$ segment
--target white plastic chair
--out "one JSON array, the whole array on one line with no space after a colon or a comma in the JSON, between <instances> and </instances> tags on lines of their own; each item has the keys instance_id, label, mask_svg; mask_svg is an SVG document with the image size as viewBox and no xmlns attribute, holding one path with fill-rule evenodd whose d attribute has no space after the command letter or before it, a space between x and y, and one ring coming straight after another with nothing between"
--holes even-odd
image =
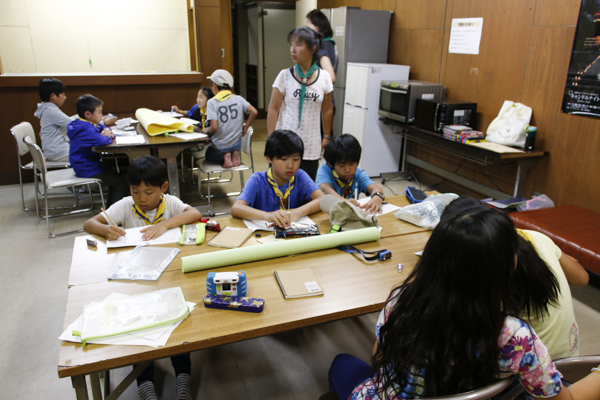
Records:
<instances>
[{"instance_id":1,"label":"white plastic chair","mask_svg":"<svg viewBox=\"0 0 600 400\"><path fill-rule=\"evenodd\" d=\"M22 170L33 170L33 161L23 165L22 157L29 153L29 149L23 140L25 137L29 137L34 144L36 143L35 133L32 125L28 122L22 122L17 125L13 126L10 131L15 141L17 150L19 170L19 174L22 202L22 206L25 211L32 211L35 209L26 207L24 201L24 193L22 175ZM49 169L69 168L70 166L68 162L59 162L47 161L45 166Z\"/></svg>"},{"instance_id":2,"label":"white plastic chair","mask_svg":"<svg viewBox=\"0 0 600 400\"><path fill-rule=\"evenodd\" d=\"M101 198L102 206L105 207L104 197L101 185L101 180L94 178L82 178L76 177L74 170L70 168L57 170L48 172L46 162L40 147L35 144L28 135L24 140L33 158L34 167L36 170L36 210L39 217L46 219L48 235L51 238L82 232L83 229L56 234L50 233L49 220L50 218L84 212L93 210L94 204L93 196L90 188L90 184L96 184L98 185ZM80 186L85 184L91 201L91 206L86 209L79 209L69 212L59 214L49 215L48 198L48 193L50 189L59 188L72 187L75 192L75 186ZM40 215L39 199L37 187L37 173L44 188L45 210L45 217Z\"/></svg>"},{"instance_id":3,"label":"white plastic chair","mask_svg":"<svg viewBox=\"0 0 600 400\"><path fill-rule=\"evenodd\" d=\"M243 171L251 169L254 174L254 168L252 150L252 143L253 129L251 126L247 131L246 135L242 137L242 141L240 153L241 156L245 154L250 157L250 163L246 164L242 162L241 166L230 168L225 168L221 165L216 163L210 162L205 159L198 160L196 163L199 169L199 173L203 173L207 174L208 179L206 180L208 188L208 192L207 196L203 196L201 190L202 179L198 178L198 194L201 199L207 199L210 206L212 197L218 197L235 196L240 194L244 187L244 182ZM239 192L228 193L224 195L211 195L211 175L213 174L227 172L233 172L239 170L241 187Z\"/></svg>"}]
</instances>

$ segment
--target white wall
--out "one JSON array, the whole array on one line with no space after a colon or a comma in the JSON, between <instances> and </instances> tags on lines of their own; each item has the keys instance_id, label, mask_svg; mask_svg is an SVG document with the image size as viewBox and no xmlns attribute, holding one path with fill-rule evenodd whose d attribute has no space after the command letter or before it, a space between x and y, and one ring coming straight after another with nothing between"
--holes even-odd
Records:
<instances>
[{"instance_id":1,"label":"white wall","mask_svg":"<svg viewBox=\"0 0 600 400\"><path fill-rule=\"evenodd\" d=\"M5 73L86 73L113 72L176 72L190 71L189 39L186 6L185 0L0 0L0 55Z\"/></svg>"},{"instance_id":2,"label":"white wall","mask_svg":"<svg viewBox=\"0 0 600 400\"><path fill-rule=\"evenodd\" d=\"M296 27L305 26L306 22L306 15L314 9L317 9L317 0L297 0L296 3Z\"/></svg>"}]
</instances>

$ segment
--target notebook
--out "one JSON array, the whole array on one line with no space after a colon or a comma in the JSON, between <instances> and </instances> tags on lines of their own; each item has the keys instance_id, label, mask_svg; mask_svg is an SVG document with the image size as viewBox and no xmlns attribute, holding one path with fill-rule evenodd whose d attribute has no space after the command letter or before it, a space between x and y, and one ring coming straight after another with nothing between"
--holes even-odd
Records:
<instances>
[{"instance_id":1,"label":"notebook","mask_svg":"<svg viewBox=\"0 0 600 400\"><path fill-rule=\"evenodd\" d=\"M309 267L304 269L275 271L275 275L285 298L285 299L320 295L324 295L324 290L319 286L313 273Z\"/></svg>"},{"instance_id":2,"label":"notebook","mask_svg":"<svg viewBox=\"0 0 600 400\"><path fill-rule=\"evenodd\" d=\"M253 232L253 229L242 228L226 227L210 240L207 244L213 246L231 248L235 248L240 247Z\"/></svg>"}]
</instances>

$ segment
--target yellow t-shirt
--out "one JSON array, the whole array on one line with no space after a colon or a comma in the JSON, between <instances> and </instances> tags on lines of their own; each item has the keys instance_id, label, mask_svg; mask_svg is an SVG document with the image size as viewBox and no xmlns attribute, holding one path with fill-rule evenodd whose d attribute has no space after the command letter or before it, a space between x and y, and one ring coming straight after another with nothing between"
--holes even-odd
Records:
<instances>
[{"instance_id":1,"label":"yellow t-shirt","mask_svg":"<svg viewBox=\"0 0 600 400\"><path fill-rule=\"evenodd\" d=\"M579 355L579 329L575 319L571 294L568 282L560 264L559 259L562 255L561 251L549 237L537 231L525 230L534 239L534 246L538 254L545 262L556 277L559 284L560 292L556 306L550 305L548 306L549 315L545 315L543 320L534 319L530 320L524 318L533 328L539 337L546 346L552 359L575 356Z\"/></svg>"}]
</instances>

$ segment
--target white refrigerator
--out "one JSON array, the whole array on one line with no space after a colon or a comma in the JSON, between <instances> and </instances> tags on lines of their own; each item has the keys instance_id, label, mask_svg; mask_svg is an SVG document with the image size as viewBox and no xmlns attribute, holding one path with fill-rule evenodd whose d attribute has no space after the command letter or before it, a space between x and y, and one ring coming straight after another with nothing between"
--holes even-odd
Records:
<instances>
[{"instance_id":1,"label":"white refrigerator","mask_svg":"<svg viewBox=\"0 0 600 400\"><path fill-rule=\"evenodd\" d=\"M362 153L359 165L370 177L377 177L384 173L399 171L403 141L401 135L393 133L391 125L384 125L379 119L378 111L379 105L380 84L382 80L408 80L410 67L392 64L381 64L347 63L345 103L342 128L342 133L352 134L362 146Z\"/></svg>"}]
</instances>

